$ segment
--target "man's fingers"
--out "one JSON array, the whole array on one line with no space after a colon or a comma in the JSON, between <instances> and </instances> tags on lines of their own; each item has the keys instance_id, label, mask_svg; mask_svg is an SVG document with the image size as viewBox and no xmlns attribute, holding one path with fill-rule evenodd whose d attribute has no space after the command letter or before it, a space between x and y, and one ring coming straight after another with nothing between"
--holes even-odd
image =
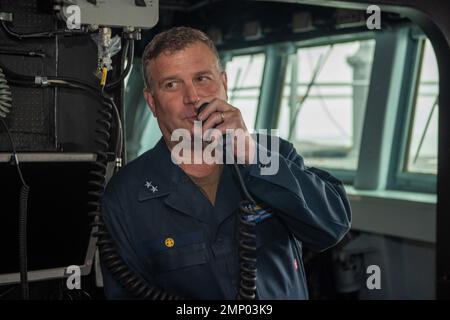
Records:
<instances>
[{"instance_id":1,"label":"man's fingers","mask_svg":"<svg viewBox=\"0 0 450 320\"><path fill-rule=\"evenodd\" d=\"M215 127L225 122L224 120L225 118L225 113L221 112L216 112L212 114L211 114L203 124L203 130L207 130L207 129Z\"/></svg>"},{"instance_id":2,"label":"man's fingers","mask_svg":"<svg viewBox=\"0 0 450 320\"><path fill-rule=\"evenodd\" d=\"M232 108L229 104L222 100L218 99L213 99L209 101L209 102L205 100L202 99L201 98L197 104L197 110L203 103L208 102L208 104L208 106L201 112L197 115L198 120L203 121L207 119L215 112L223 112L231 110ZM208 98L203 98L206 99Z\"/></svg>"}]
</instances>

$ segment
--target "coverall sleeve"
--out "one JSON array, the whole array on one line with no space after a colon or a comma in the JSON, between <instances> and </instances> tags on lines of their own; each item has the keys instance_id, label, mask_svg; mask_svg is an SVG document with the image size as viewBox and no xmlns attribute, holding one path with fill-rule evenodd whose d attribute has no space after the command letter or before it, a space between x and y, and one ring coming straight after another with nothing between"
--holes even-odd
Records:
<instances>
[{"instance_id":1,"label":"coverall sleeve","mask_svg":"<svg viewBox=\"0 0 450 320\"><path fill-rule=\"evenodd\" d=\"M258 152L266 152L271 158L278 157L279 167L275 174L267 175L262 174L261 165L252 164L244 168L246 186L253 197L274 209L278 217L284 221L286 225L297 238L313 251L322 251L333 246L339 242L349 230L351 225L351 209L342 182L335 178L327 172L316 168L309 168L305 167L303 159L296 151L292 144L278 137L279 141L279 152L269 150L258 144ZM271 164L275 163L272 159Z\"/></svg>"}]
</instances>

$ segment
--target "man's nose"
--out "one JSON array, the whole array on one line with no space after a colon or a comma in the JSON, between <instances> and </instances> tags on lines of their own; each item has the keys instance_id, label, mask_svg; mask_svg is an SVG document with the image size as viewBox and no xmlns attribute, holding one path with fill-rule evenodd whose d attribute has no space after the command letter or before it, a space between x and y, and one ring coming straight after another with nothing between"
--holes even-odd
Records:
<instances>
[{"instance_id":1,"label":"man's nose","mask_svg":"<svg viewBox=\"0 0 450 320\"><path fill-rule=\"evenodd\" d=\"M195 84L188 84L185 86L184 99L184 103L187 104L195 104L199 100L199 96L197 90L197 88L193 85Z\"/></svg>"}]
</instances>

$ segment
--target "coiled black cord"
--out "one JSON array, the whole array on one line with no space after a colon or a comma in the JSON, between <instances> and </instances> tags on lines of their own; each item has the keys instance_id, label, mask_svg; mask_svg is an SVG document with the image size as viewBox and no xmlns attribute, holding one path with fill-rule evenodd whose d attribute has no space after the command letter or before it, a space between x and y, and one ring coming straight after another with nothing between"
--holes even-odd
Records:
<instances>
[{"instance_id":1,"label":"coiled black cord","mask_svg":"<svg viewBox=\"0 0 450 320\"><path fill-rule=\"evenodd\" d=\"M22 184L20 192L19 207L19 228L18 232L19 236L19 264L20 268L21 290L23 299L29 299L28 271L27 264L27 212L29 192L30 188L26 183L21 172L20 166L12 136L6 123L4 120L9 113L12 106L12 93L2 69L0 67L0 119L5 130L9 138L13 154L13 158Z\"/></svg>"},{"instance_id":2,"label":"coiled black cord","mask_svg":"<svg viewBox=\"0 0 450 320\"><path fill-rule=\"evenodd\" d=\"M6 118L6 117L10 112L10 111L12 104L12 94L4 73L3 72L2 68L0 68L0 117Z\"/></svg>"},{"instance_id":3,"label":"coiled black cord","mask_svg":"<svg viewBox=\"0 0 450 320\"><path fill-rule=\"evenodd\" d=\"M91 172L92 178L89 183L93 189L88 194L94 199L87 204L92 208L89 215L95 219L91 227L96 228L93 236L97 237L97 246L104 264L112 274L116 280L134 296L139 299L168 300L181 300L179 296L167 293L153 286L149 285L131 270L128 267L118 253L114 242L111 238L102 220L100 200L105 188L106 180L107 160L108 162L107 152L109 148L110 132L112 121L112 113L114 109L117 109L112 98L108 98L105 94L106 101L104 107L100 112L100 118L97 122L99 126L96 131L98 136L95 141L99 146L97 153L97 159L94 164L95 168Z\"/></svg>"},{"instance_id":4,"label":"coiled black cord","mask_svg":"<svg viewBox=\"0 0 450 320\"><path fill-rule=\"evenodd\" d=\"M4 119L0 115L0 121L5 129L9 138L13 154L13 158L22 184L20 192L19 207L19 256L20 274L21 286L22 298L25 300L29 299L28 271L27 266L27 212L29 191L30 189L26 183L23 177L16 151L15 146L11 134L7 125Z\"/></svg>"},{"instance_id":5,"label":"coiled black cord","mask_svg":"<svg viewBox=\"0 0 450 320\"><path fill-rule=\"evenodd\" d=\"M237 299L240 300L254 300L256 296L257 269L256 234L256 223L253 221L249 221L244 217L255 214L254 213L253 205L245 201L240 204L240 212L241 210L239 233L240 237L239 241L240 277L239 289Z\"/></svg>"},{"instance_id":6,"label":"coiled black cord","mask_svg":"<svg viewBox=\"0 0 450 320\"><path fill-rule=\"evenodd\" d=\"M240 210L239 223L239 256L240 276L239 287L237 295L237 300L253 300L256 298L257 266L257 256L256 233L256 223L254 219L256 203L248 191L245 184L238 166L234 161L233 165L241 188L247 200L241 201L239 205Z\"/></svg>"},{"instance_id":7,"label":"coiled black cord","mask_svg":"<svg viewBox=\"0 0 450 320\"><path fill-rule=\"evenodd\" d=\"M19 249L20 271L20 277L21 283L22 297L25 301L29 299L28 271L27 256L27 220L28 200L30 188L25 184L23 183L21 187L20 193L19 212Z\"/></svg>"}]
</instances>

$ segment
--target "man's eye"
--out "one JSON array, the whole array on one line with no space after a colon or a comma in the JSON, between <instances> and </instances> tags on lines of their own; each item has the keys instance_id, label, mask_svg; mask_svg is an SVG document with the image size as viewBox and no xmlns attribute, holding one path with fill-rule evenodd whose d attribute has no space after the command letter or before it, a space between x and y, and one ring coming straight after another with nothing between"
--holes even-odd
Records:
<instances>
[{"instance_id":1,"label":"man's eye","mask_svg":"<svg viewBox=\"0 0 450 320\"><path fill-rule=\"evenodd\" d=\"M174 81L170 81L172 82L168 82L164 84L164 88L167 89L172 89L176 88L176 82Z\"/></svg>"},{"instance_id":2,"label":"man's eye","mask_svg":"<svg viewBox=\"0 0 450 320\"><path fill-rule=\"evenodd\" d=\"M198 82L204 82L208 80L209 78L206 76L198 76L197 79Z\"/></svg>"}]
</instances>

